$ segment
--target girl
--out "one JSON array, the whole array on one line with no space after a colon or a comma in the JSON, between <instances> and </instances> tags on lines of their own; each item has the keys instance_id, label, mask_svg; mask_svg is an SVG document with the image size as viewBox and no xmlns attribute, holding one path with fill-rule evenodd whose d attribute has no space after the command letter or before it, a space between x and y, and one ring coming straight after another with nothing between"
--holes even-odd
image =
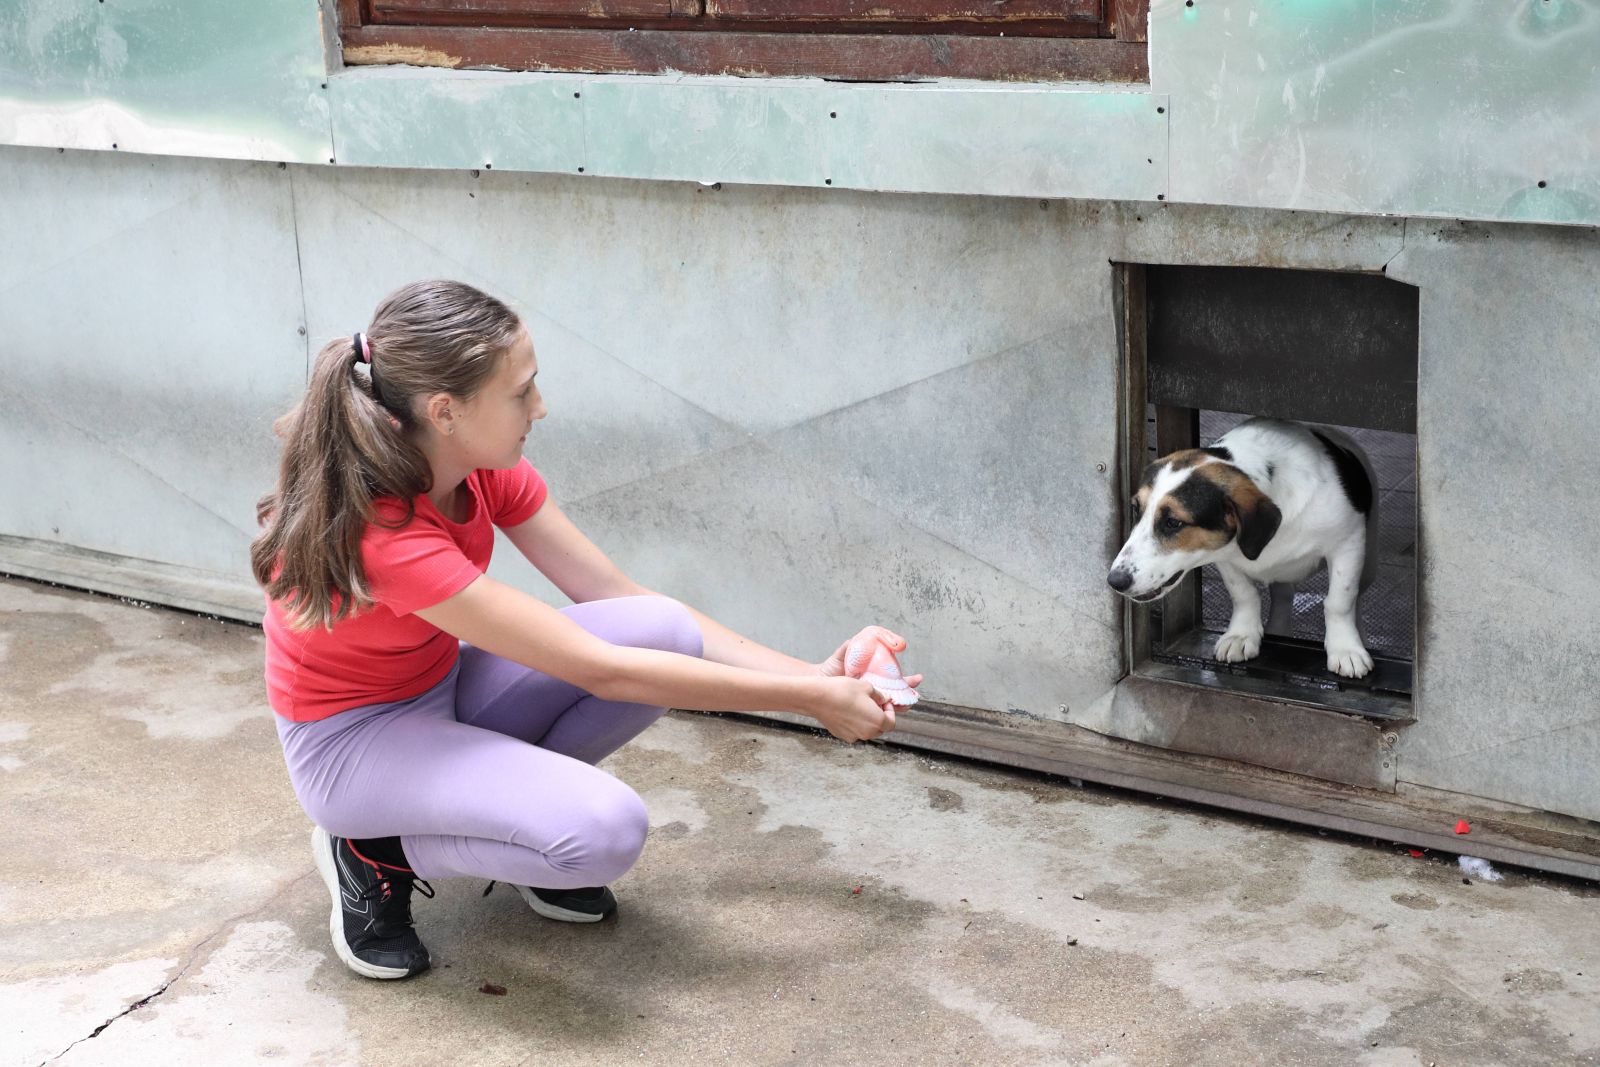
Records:
<instances>
[{"instance_id":1,"label":"girl","mask_svg":"<svg viewBox=\"0 0 1600 1067\"><path fill-rule=\"evenodd\" d=\"M475 876L509 882L540 915L567 921L598 921L616 908L607 883L631 868L645 844L646 812L634 791L594 766L672 707L714 710L769 709L804 713L847 742L875 738L895 728L893 708L866 680L844 676L842 645L827 662L809 665L754 642L628 578L564 516L521 451L533 423L546 415L532 342L517 316L500 301L460 282L434 281L408 285L383 300L366 332L328 344L318 354L305 397L276 427L284 442L278 485L257 506L263 531L252 546L253 571L266 593L266 682L293 788L314 824L311 846L332 898L330 929L336 953L353 971L374 978L403 978L428 969L429 956L412 926L410 892L424 877ZM486 576L496 527L575 604L560 611Z\"/></svg>"}]
</instances>

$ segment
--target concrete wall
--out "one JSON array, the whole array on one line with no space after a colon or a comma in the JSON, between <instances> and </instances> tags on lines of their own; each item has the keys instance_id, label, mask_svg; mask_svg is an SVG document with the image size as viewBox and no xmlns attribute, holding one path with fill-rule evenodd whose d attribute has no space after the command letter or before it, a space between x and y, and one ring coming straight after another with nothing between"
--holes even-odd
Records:
<instances>
[{"instance_id":1,"label":"concrete wall","mask_svg":"<svg viewBox=\"0 0 1600 1067\"><path fill-rule=\"evenodd\" d=\"M770 643L817 658L868 619L903 628L934 700L1072 721L1109 691L1123 671L1120 610L1102 583L1117 530L1117 362L1112 261L1381 270L1421 288L1419 722L1401 733L1398 780L1599 819L1600 721L1596 717L1599 575L1590 564L1600 381L1594 372L1600 233L1184 206L868 194L507 174L314 167L0 148L8 217L0 243L0 534L87 547L243 580L255 498L273 478L271 422L299 393L309 351L365 324L378 298L402 281L439 274L474 282L513 301L530 324L552 413L528 444L564 509L632 574ZM502 551L497 574L554 599L553 590Z\"/></svg>"}]
</instances>

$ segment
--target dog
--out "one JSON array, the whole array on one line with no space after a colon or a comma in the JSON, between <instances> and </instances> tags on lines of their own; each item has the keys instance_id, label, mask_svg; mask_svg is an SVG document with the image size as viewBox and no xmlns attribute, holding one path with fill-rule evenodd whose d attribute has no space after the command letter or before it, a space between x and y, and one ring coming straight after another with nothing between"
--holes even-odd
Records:
<instances>
[{"instance_id":1,"label":"dog","mask_svg":"<svg viewBox=\"0 0 1600 1067\"><path fill-rule=\"evenodd\" d=\"M1373 469L1363 449L1347 436L1331 429L1254 417L1223 435L1210 447L1180 451L1158 459L1147 468L1133 500L1133 528L1107 575L1111 589L1137 603L1151 603L1169 594L1190 571L1207 564L1216 565L1233 601L1229 625L1215 645L1215 659L1229 664L1257 657L1264 631L1257 583L1267 584L1272 592L1269 626L1286 628L1293 601L1293 587L1327 561L1330 582L1324 604L1327 669L1344 677L1359 678L1371 672L1373 661L1359 633L1358 599L1376 574L1377 505Z\"/></svg>"}]
</instances>

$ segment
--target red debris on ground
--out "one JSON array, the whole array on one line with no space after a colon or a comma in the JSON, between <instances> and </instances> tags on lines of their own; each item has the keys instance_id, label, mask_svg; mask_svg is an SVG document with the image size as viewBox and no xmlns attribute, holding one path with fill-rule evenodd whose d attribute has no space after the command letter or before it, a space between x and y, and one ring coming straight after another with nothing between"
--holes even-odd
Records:
<instances>
[{"instance_id":1,"label":"red debris on ground","mask_svg":"<svg viewBox=\"0 0 1600 1067\"><path fill-rule=\"evenodd\" d=\"M1414 858L1421 858L1424 854L1423 850L1412 848L1408 850L1409 855Z\"/></svg>"},{"instance_id":2,"label":"red debris on ground","mask_svg":"<svg viewBox=\"0 0 1600 1067\"><path fill-rule=\"evenodd\" d=\"M504 996L508 993L506 987L485 981L479 988L480 993L497 996Z\"/></svg>"},{"instance_id":3,"label":"red debris on ground","mask_svg":"<svg viewBox=\"0 0 1600 1067\"><path fill-rule=\"evenodd\" d=\"M1464 835L1470 833L1471 827L1467 820L1461 819L1456 824L1454 830L1457 835Z\"/></svg>"},{"instance_id":4,"label":"red debris on ground","mask_svg":"<svg viewBox=\"0 0 1600 1067\"><path fill-rule=\"evenodd\" d=\"M852 894L859 894L862 892L863 886L857 885L851 890Z\"/></svg>"}]
</instances>

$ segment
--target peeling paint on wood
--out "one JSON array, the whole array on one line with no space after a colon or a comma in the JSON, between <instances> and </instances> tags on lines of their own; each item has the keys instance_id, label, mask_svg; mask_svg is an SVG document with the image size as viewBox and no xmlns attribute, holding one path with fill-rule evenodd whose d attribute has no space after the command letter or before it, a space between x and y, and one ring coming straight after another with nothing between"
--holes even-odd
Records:
<instances>
[{"instance_id":1,"label":"peeling paint on wood","mask_svg":"<svg viewBox=\"0 0 1600 1067\"><path fill-rule=\"evenodd\" d=\"M347 65L400 64L414 66L456 68L462 66L462 58L440 50L419 46L396 43L383 43L371 45L349 47L345 50L344 58Z\"/></svg>"}]
</instances>

